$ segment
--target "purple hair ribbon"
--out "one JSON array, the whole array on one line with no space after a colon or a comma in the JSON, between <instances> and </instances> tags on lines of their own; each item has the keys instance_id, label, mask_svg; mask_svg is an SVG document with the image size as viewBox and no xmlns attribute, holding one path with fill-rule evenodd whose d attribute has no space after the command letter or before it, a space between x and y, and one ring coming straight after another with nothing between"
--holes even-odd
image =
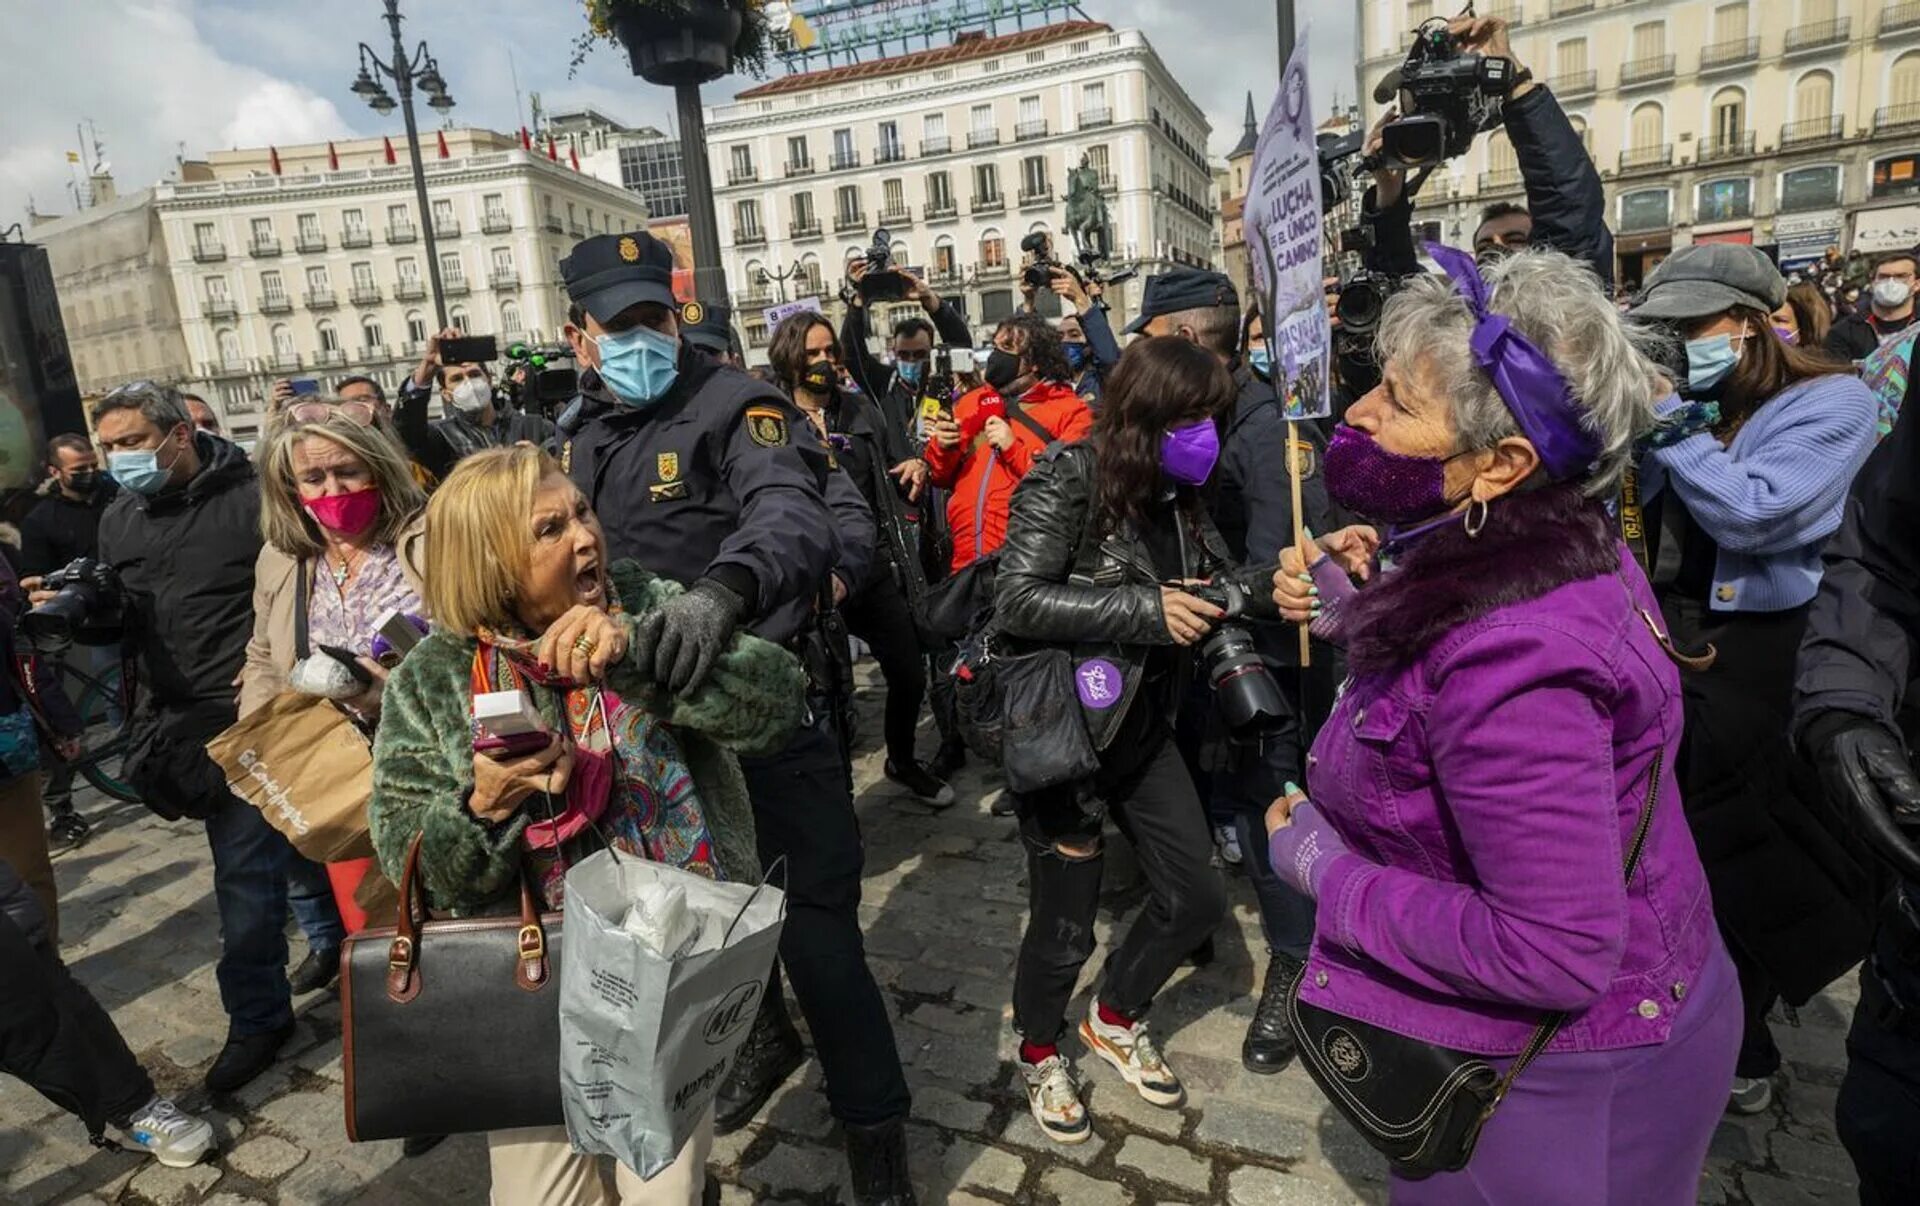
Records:
<instances>
[{"instance_id":1,"label":"purple hair ribbon","mask_svg":"<svg viewBox=\"0 0 1920 1206\"><path fill-rule=\"evenodd\" d=\"M1427 252L1455 283L1477 320L1470 342L1473 354L1522 431L1534 447L1551 479L1561 482L1581 475L1598 457L1599 443L1582 424L1581 412L1564 377L1545 354L1521 332L1513 328L1509 316L1489 311L1490 291L1471 254L1433 242L1425 242Z\"/></svg>"}]
</instances>

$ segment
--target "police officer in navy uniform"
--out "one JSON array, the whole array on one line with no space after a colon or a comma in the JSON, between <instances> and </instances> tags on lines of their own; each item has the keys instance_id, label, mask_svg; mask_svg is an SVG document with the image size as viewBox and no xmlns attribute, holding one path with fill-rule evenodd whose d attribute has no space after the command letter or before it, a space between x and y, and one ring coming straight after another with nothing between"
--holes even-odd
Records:
<instances>
[{"instance_id":1,"label":"police officer in navy uniform","mask_svg":"<svg viewBox=\"0 0 1920 1206\"><path fill-rule=\"evenodd\" d=\"M581 367L581 397L569 415L560 448L562 465L595 507L613 557L629 557L690 587L667 606L654 657L656 677L670 689L683 692L701 681L737 624L798 650L836 566L847 565L840 546L855 518L830 509L827 482L836 475L790 402L777 391L681 342L681 328L703 320L702 307L677 305L671 290L672 254L645 231L585 239L560 266L573 305L567 333ZM885 1004L867 965L857 916L863 853L844 764L824 706L816 706L810 723L777 756L740 760L753 801L762 863L784 857L788 910L780 950L824 1070L830 1110L843 1123L856 1202L903 1206L915 1200L907 1177L904 1123L910 1102ZM865 516L865 542L872 544L871 516Z\"/></svg>"}]
</instances>

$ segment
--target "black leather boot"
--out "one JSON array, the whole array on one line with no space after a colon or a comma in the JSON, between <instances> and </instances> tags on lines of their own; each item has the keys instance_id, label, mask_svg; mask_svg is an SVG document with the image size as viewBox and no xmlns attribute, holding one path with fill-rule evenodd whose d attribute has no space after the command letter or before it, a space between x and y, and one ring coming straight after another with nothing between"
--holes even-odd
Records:
<instances>
[{"instance_id":1,"label":"black leather boot","mask_svg":"<svg viewBox=\"0 0 1920 1206\"><path fill-rule=\"evenodd\" d=\"M1302 963L1289 956L1274 952L1270 957L1260 1000L1243 1042L1242 1063L1248 1071L1258 1074L1273 1074L1282 1071L1295 1057L1297 1046L1286 1017L1286 995Z\"/></svg>"},{"instance_id":2,"label":"black leather boot","mask_svg":"<svg viewBox=\"0 0 1920 1206\"><path fill-rule=\"evenodd\" d=\"M752 1028L715 1100L715 1134L726 1135L741 1128L757 1114L775 1090L804 1062L805 1052L801 1039L789 1016L783 994L779 967L776 961L762 1005L756 1015Z\"/></svg>"},{"instance_id":3,"label":"black leather boot","mask_svg":"<svg viewBox=\"0 0 1920 1206\"><path fill-rule=\"evenodd\" d=\"M844 1125L853 1197L856 1206L916 1206L917 1201L909 1179L904 1115L883 1123L870 1126Z\"/></svg>"}]
</instances>

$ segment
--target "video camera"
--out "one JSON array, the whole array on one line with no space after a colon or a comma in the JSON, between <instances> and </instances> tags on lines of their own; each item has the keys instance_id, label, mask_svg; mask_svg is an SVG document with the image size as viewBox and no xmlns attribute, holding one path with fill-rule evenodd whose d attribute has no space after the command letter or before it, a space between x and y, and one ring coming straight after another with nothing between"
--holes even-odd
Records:
<instances>
[{"instance_id":1,"label":"video camera","mask_svg":"<svg viewBox=\"0 0 1920 1206\"><path fill-rule=\"evenodd\" d=\"M870 302L904 300L908 291L907 279L892 265L890 232L885 228L877 228L865 256L866 272L857 284L862 297Z\"/></svg>"},{"instance_id":2,"label":"video camera","mask_svg":"<svg viewBox=\"0 0 1920 1206\"><path fill-rule=\"evenodd\" d=\"M76 631L87 629L118 629L122 622L123 593L119 581L109 566L83 556L44 576L41 589L55 593L53 598L21 615L16 625L19 636L41 653L59 653L72 645Z\"/></svg>"},{"instance_id":3,"label":"video camera","mask_svg":"<svg viewBox=\"0 0 1920 1206\"><path fill-rule=\"evenodd\" d=\"M1398 100L1401 117L1383 127L1380 162L1395 168L1427 168L1466 153L1477 135L1499 125L1504 100L1512 89L1513 67L1511 60L1467 52L1449 30L1446 18L1434 17L1421 25L1405 61L1378 84L1373 93L1376 103L1385 104Z\"/></svg>"},{"instance_id":4,"label":"video camera","mask_svg":"<svg viewBox=\"0 0 1920 1206\"><path fill-rule=\"evenodd\" d=\"M1225 613L1212 635L1200 647L1220 715L1230 736L1237 740L1255 740L1279 730L1293 714L1246 627L1233 621L1244 615L1248 596L1246 587L1232 579L1222 579L1213 583L1184 587L1189 593L1219 608Z\"/></svg>"},{"instance_id":5,"label":"video camera","mask_svg":"<svg viewBox=\"0 0 1920 1206\"><path fill-rule=\"evenodd\" d=\"M1037 291L1050 289L1054 270L1070 272L1082 285L1110 286L1125 283L1138 275L1137 265L1109 274L1102 274L1097 265L1110 254L1101 232L1097 229L1088 232L1079 243L1077 255L1079 267L1054 257L1051 236L1044 231L1036 231L1022 239L1020 250L1032 257L1032 261L1022 272L1022 282Z\"/></svg>"},{"instance_id":6,"label":"video camera","mask_svg":"<svg viewBox=\"0 0 1920 1206\"><path fill-rule=\"evenodd\" d=\"M538 345L516 342L506 348L505 359L512 364L524 366L527 372L524 383L515 384L513 368L507 370L506 378L517 394L515 402L524 411L550 411L567 403L578 393L578 371L572 367L553 367L556 361L573 362L574 352L566 344Z\"/></svg>"}]
</instances>

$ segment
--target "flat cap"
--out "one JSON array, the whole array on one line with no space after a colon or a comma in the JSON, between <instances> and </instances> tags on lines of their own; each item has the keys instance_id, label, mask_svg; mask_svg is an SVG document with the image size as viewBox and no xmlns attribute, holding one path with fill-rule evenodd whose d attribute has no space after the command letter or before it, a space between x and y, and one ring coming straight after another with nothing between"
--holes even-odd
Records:
<instances>
[{"instance_id":1,"label":"flat cap","mask_svg":"<svg viewBox=\"0 0 1920 1206\"><path fill-rule=\"evenodd\" d=\"M1748 245L1728 243L1697 243L1674 252L1651 274L1630 310L1632 317L1653 320L1686 321L1711 317L1739 305L1770 312L1784 303L1787 287L1784 278L1772 261L1763 253Z\"/></svg>"}]
</instances>

